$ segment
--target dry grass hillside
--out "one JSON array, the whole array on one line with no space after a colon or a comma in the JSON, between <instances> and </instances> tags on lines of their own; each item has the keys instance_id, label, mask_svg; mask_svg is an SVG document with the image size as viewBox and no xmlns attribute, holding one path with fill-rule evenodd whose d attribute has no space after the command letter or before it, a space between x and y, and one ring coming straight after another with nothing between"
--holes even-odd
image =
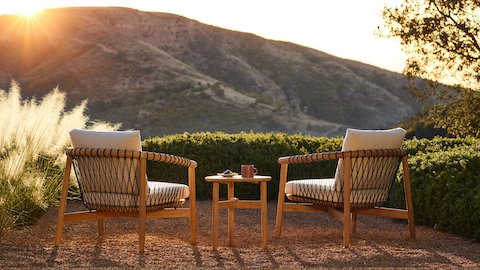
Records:
<instances>
[{"instance_id":1,"label":"dry grass hillside","mask_svg":"<svg viewBox=\"0 0 480 270\"><path fill-rule=\"evenodd\" d=\"M7 89L12 79L17 80L24 90L24 94L40 96L57 85L68 94L68 104L77 104L84 99L88 99L89 114L96 118L113 122L122 122L124 128L138 128L147 136L183 132L218 130L229 132L248 131L278 131L319 135L343 135L345 127L372 128L385 128L401 122L418 112L418 104L408 95L407 84L401 75L364 64L335 57L322 52L290 43L264 39L255 35L222 29L172 14L145 12L124 8L64 8L47 10L34 20L29 21L17 16L0 16L0 88Z\"/></svg>"}]
</instances>

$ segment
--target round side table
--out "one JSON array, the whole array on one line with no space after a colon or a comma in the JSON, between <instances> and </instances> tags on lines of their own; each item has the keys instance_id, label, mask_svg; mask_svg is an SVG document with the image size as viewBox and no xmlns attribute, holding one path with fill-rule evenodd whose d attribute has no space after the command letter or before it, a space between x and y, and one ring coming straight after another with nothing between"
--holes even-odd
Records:
<instances>
[{"instance_id":1,"label":"round side table","mask_svg":"<svg viewBox=\"0 0 480 270\"><path fill-rule=\"evenodd\" d=\"M210 182L213 184L213 233L213 240L212 242L213 250L216 250L218 243L219 209L228 209L228 225L229 245L233 245L234 233L234 210L237 208L252 208L261 209L261 228L262 248L267 249L267 182L271 180L271 176L256 176L249 178L245 178L240 175L228 176L214 175L216 176L209 176L205 177L205 181ZM234 197L234 183L260 183L260 200L240 200ZM219 198L219 184L226 184L228 192L228 199L220 201Z\"/></svg>"}]
</instances>

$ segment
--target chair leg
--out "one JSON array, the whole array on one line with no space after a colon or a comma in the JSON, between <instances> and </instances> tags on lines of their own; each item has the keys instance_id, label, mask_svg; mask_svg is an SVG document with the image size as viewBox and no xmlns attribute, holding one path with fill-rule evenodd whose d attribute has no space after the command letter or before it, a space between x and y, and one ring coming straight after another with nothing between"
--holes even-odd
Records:
<instances>
[{"instance_id":1,"label":"chair leg","mask_svg":"<svg viewBox=\"0 0 480 270\"><path fill-rule=\"evenodd\" d=\"M407 210L408 214L408 222L410 238L415 240L415 225L413 207L413 202L411 194L411 190L410 177L408 165L408 161L407 156L404 156L402 160L403 169L404 185L404 189L406 205Z\"/></svg>"},{"instance_id":2,"label":"chair leg","mask_svg":"<svg viewBox=\"0 0 480 270\"><path fill-rule=\"evenodd\" d=\"M139 172L140 177L139 182L140 182L139 189L139 225L139 250L140 254L144 254L145 244L145 231L146 209L146 189L147 181L145 177L146 173L146 160L141 158L140 163L140 174Z\"/></svg>"},{"instance_id":3,"label":"chair leg","mask_svg":"<svg viewBox=\"0 0 480 270\"><path fill-rule=\"evenodd\" d=\"M64 215L66 207L67 199L68 187L69 189L70 175L72 162L72 158L71 156L67 156L66 166L65 167L63 180L62 185L62 189L59 207L58 209L56 234L54 244L55 242L55 246L57 246L61 243L63 226L64 220Z\"/></svg>"},{"instance_id":4,"label":"chair leg","mask_svg":"<svg viewBox=\"0 0 480 270\"><path fill-rule=\"evenodd\" d=\"M104 219L98 219L97 221L98 233L101 238L104 234Z\"/></svg>"},{"instance_id":5,"label":"chair leg","mask_svg":"<svg viewBox=\"0 0 480 270\"><path fill-rule=\"evenodd\" d=\"M345 248L349 248L350 246L350 241L351 225L351 217L349 209L345 211L344 210L343 223L343 243Z\"/></svg>"},{"instance_id":6,"label":"chair leg","mask_svg":"<svg viewBox=\"0 0 480 270\"><path fill-rule=\"evenodd\" d=\"M188 177L190 192L189 204L190 212L190 228L191 244L194 245L196 244L196 198L195 177L195 167L189 167L188 170Z\"/></svg>"},{"instance_id":7,"label":"chair leg","mask_svg":"<svg viewBox=\"0 0 480 270\"><path fill-rule=\"evenodd\" d=\"M413 213L412 214L410 210L408 213L409 219L408 217L409 234L411 239L415 239L416 238L415 231L415 226L414 222Z\"/></svg>"},{"instance_id":8,"label":"chair leg","mask_svg":"<svg viewBox=\"0 0 480 270\"><path fill-rule=\"evenodd\" d=\"M190 206L191 207L190 212L190 227L191 239L191 243L192 245L196 245L196 214L195 203L191 203Z\"/></svg>"},{"instance_id":9,"label":"chair leg","mask_svg":"<svg viewBox=\"0 0 480 270\"><path fill-rule=\"evenodd\" d=\"M139 221L139 251L142 255L144 253L145 245L145 215L140 214Z\"/></svg>"},{"instance_id":10,"label":"chair leg","mask_svg":"<svg viewBox=\"0 0 480 270\"><path fill-rule=\"evenodd\" d=\"M277 205L276 225L276 229L275 236L276 238L280 238L283 225L283 214L284 198L280 199L279 197Z\"/></svg>"},{"instance_id":11,"label":"chair leg","mask_svg":"<svg viewBox=\"0 0 480 270\"><path fill-rule=\"evenodd\" d=\"M343 242L345 248L349 248L350 244L350 234L352 229L351 226L351 213L350 204L351 184L350 174L351 174L350 168L351 160L348 155L344 160L344 177L343 198L344 202L343 217Z\"/></svg>"},{"instance_id":12,"label":"chair leg","mask_svg":"<svg viewBox=\"0 0 480 270\"><path fill-rule=\"evenodd\" d=\"M282 164L281 167L280 180L278 198L277 206L276 225L276 229L275 236L276 238L280 238L283 224L283 211L285 199L285 190L286 180L287 176L288 164Z\"/></svg>"},{"instance_id":13,"label":"chair leg","mask_svg":"<svg viewBox=\"0 0 480 270\"><path fill-rule=\"evenodd\" d=\"M353 235L356 231L357 219L357 215L356 213L352 213L352 217L351 232Z\"/></svg>"}]
</instances>

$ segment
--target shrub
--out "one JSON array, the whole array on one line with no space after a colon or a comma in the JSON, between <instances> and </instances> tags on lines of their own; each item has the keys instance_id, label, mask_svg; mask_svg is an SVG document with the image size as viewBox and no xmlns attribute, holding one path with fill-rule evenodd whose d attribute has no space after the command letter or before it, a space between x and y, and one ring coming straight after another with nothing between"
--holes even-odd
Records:
<instances>
[{"instance_id":1,"label":"shrub","mask_svg":"<svg viewBox=\"0 0 480 270\"><path fill-rule=\"evenodd\" d=\"M0 239L7 230L16 225L28 224L40 216L49 205L58 201L65 159L64 149L69 143L68 132L74 128L83 128L87 126L88 118L84 113L87 102L83 102L68 112L64 112L65 102L65 94L56 89L46 95L39 103L35 99L22 101L19 88L13 81L9 91L0 90L0 224ZM89 128L100 129L109 129L116 128L107 123L95 123Z\"/></svg>"},{"instance_id":2,"label":"shrub","mask_svg":"<svg viewBox=\"0 0 480 270\"><path fill-rule=\"evenodd\" d=\"M432 140L423 139L407 141L406 146L408 152L415 152L415 155L410 155L409 159L416 224L429 225L441 230L470 238L476 241L480 241L480 195L480 142L475 139L456 139L436 138ZM398 180L393 187L388 204L392 206L401 207L405 206L403 184Z\"/></svg>"}]
</instances>

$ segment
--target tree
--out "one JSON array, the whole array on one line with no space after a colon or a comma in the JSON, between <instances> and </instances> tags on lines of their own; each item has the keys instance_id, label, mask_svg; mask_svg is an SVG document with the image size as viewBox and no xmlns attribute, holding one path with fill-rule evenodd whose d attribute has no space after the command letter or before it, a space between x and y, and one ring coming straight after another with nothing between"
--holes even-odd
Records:
<instances>
[{"instance_id":1,"label":"tree","mask_svg":"<svg viewBox=\"0 0 480 270\"><path fill-rule=\"evenodd\" d=\"M429 117L435 122L437 127L445 128L451 134L459 136L471 136L480 137L480 83L480 1L476 0L404 0L400 6L384 8L383 13L384 24L380 29L380 33L385 36L399 38L403 49L407 55L407 60L404 75L409 79L412 93L429 109ZM418 83L417 77L424 78L426 83Z\"/></svg>"}]
</instances>

